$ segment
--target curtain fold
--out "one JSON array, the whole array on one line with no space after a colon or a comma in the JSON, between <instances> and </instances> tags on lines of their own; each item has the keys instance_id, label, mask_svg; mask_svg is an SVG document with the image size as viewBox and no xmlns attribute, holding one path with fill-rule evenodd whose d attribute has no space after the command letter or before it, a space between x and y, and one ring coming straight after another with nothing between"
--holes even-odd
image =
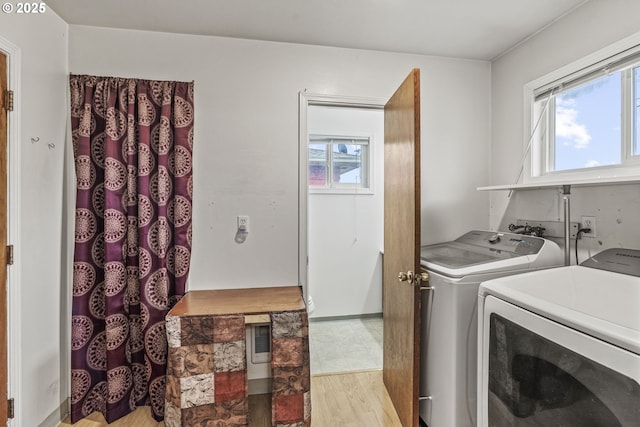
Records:
<instances>
[{"instance_id":1,"label":"curtain fold","mask_svg":"<svg viewBox=\"0 0 640 427\"><path fill-rule=\"evenodd\" d=\"M71 421L75 422L96 411L101 412L109 423L129 413L138 406L151 406L154 419L161 420L164 416L167 345L164 316L184 293L190 265L191 246L193 111L193 82L177 82L70 75L72 133L77 183L72 315L72 400Z\"/></svg>"}]
</instances>

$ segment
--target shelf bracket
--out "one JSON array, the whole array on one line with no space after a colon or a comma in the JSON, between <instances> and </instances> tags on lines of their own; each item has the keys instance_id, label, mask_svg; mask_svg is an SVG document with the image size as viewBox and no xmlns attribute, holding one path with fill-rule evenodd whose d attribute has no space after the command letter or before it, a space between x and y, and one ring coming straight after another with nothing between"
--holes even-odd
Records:
<instances>
[{"instance_id":1,"label":"shelf bracket","mask_svg":"<svg viewBox=\"0 0 640 427\"><path fill-rule=\"evenodd\" d=\"M563 185L562 187L564 215L563 222L564 220L564 265L569 267L570 263L570 240L571 228L570 221L570 203L571 185Z\"/></svg>"}]
</instances>

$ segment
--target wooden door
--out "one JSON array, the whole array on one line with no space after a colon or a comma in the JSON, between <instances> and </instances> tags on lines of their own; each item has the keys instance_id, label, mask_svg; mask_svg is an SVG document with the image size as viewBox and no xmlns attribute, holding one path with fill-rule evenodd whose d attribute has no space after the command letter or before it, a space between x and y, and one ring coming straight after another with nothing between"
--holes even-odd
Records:
<instances>
[{"instance_id":1,"label":"wooden door","mask_svg":"<svg viewBox=\"0 0 640 427\"><path fill-rule=\"evenodd\" d=\"M404 427L417 427L419 423L419 410L418 399L420 375L420 287L398 279L399 272L420 272L420 92L419 69L414 69L389 100L384 109L384 239L383 278L383 322L384 328L383 351L383 378L388 392Z\"/></svg>"},{"instance_id":2,"label":"wooden door","mask_svg":"<svg viewBox=\"0 0 640 427\"><path fill-rule=\"evenodd\" d=\"M0 426L7 426L7 384L8 378L7 369L8 365L7 360L8 349L7 330L7 290L6 286L7 274L6 268L7 264L7 192L7 140L8 130L6 102L7 90L7 57L0 51Z\"/></svg>"}]
</instances>

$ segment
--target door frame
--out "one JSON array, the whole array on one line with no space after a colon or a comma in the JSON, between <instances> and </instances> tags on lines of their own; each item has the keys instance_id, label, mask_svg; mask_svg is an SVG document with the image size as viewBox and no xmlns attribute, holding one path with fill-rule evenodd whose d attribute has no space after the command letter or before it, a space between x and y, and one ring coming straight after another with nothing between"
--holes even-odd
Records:
<instances>
[{"instance_id":1,"label":"door frame","mask_svg":"<svg viewBox=\"0 0 640 427\"><path fill-rule=\"evenodd\" d=\"M312 93L304 91L299 93L299 158L298 165L299 187L298 230L298 284L302 288L304 301L309 310L308 269L308 129L308 106L351 107L365 109L374 109L383 110L387 100L380 98L357 97Z\"/></svg>"},{"instance_id":2,"label":"door frame","mask_svg":"<svg viewBox=\"0 0 640 427\"><path fill-rule=\"evenodd\" d=\"M7 269L7 290L6 301L1 301L7 304L7 337L9 350L7 356L7 394L9 398L14 398L14 418L8 420L7 426L20 425L22 409L21 388L20 380L21 364L20 351L21 347L20 324L21 302L20 273L21 269L20 244L20 156L20 146L19 142L21 137L20 118L20 109L21 105L20 90L21 51L19 47L0 35L0 51L7 56L7 64L8 74L7 83L8 89L14 91L14 111L8 114L7 123L7 202L7 243L15 246L13 265Z\"/></svg>"}]
</instances>

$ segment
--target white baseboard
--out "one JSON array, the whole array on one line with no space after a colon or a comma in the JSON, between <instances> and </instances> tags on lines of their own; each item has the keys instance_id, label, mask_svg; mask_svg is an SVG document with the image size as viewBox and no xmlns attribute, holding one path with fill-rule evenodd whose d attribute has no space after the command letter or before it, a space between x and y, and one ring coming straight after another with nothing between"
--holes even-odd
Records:
<instances>
[{"instance_id":1,"label":"white baseboard","mask_svg":"<svg viewBox=\"0 0 640 427\"><path fill-rule=\"evenodd\" d=\"M63 420L69 415L70 402L70 398L67 398L60 404L59 408L55 410L44 420L37 427L58 427Z\"/></svg>"}]
</instances>

